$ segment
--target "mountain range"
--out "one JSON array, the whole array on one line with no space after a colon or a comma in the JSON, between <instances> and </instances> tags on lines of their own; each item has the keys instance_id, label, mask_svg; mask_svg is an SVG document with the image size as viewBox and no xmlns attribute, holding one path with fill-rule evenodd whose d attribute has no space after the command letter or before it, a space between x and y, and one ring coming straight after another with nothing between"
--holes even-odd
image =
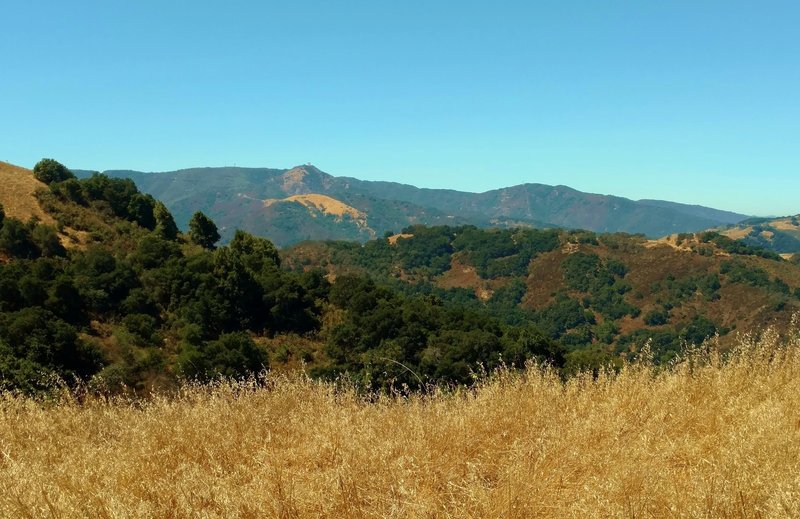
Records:
<instances>
[{"instance_id":1,"label":"mountain range","mask_svg":"<svg viewBox=\"0 0 800 519\"><path fill-rule=\"evenodd\" d=\"M472 224L481 227L512 227L516 226L578 228L599 232L623 232L658 237L680 232L690 232L737 223L745 219L747 215L705 207L657 200L632 200L615 196L585 193L566 186L552 186L530 183L478 193L444 189L428 189L400 183L362 180L330 175L311 165L303 165L288 169L222 167L218 168L199 168L157 173L122 170L104 171L108 176L133 179L141 190L163 201L174 215L179 226L185 226L194 211L203 211L219 225L223 243L231 238L236 227L266 237L282 247L306 240L340 239L366 241L390 231L396 232L410 225ZM88 176L90 171L76 170L78 177Z\"/></svg>"}]
</instances>

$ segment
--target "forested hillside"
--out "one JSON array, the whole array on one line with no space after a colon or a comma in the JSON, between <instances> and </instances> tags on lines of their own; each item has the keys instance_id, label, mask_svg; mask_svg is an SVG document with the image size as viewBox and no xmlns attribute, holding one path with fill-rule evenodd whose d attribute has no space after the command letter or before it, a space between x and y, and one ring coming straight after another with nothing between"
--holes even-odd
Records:
<instances>
[{"instance_id":1,"label":"forested hillside","mask_svg":"<svg viewBox=\"0 0 800 519\"><path fill-rule=\"evenodd\" d=\"M180 222L186 222L195 211L200 210L212 217L220 226L223 243L231 239L237 228L268 238L281 247L305 240L343 239L363 242L381 235L388 229L398 229L411 225L455 225L470 224L483 227L583 228L599 232L619 232L642 233L655 238L678 232L697 231L742 221L746 215L704 207L656 200L635 201L615 196L586 193L568 187L528 183L480 193L473 193L447 189L425 189L393 182L369 181L328 174L309 164L287 169L247 168L199 168L159 173L146 173L123 170L106 172L111 177L133 179L142 190L163 201ZM312 203L319 196L333 202L328 204ZM89 171L78 171L79 176L89 176Z\"/></svg>"},{"instance_id":2,"label":"forested hillside","mask_svg":"<svg viewBox=\"0 0 800 519\"><path fill-rule=\"evenodd\" d=\"M800 254L800 215L777 218L753 218L745 220L735 225L728 225L717 229L720 233L733 239L737 239L749 245L759 246L769 250L789 256L793 254Z\"/></svg>"},{"instance_id":3,"label":"forested hillside","mask_svg":"<svg viewBox=\"0 0 800 519\"><path fill-rule=\"evenodd\" d=\"M799 306L800 267L768 251L713 233L687 234L656 242L632 235L522 228L485 230L472 226L412 226L367 242L307 242L280 253L269 240L237 230L228 244L220 247L218 226L202 212L194 212L181 234L172 215L160 201L140 192L133 181L96 174L79 180L60 164L47 158L30 171L16 169L36 191L26 203L40 211L27 220L0 213L0 376L4 387L33 392L52 386L54 376L69 385L81 380L110 391L143 391L156 387L172 387L183 379L211 380L221 376L241 377L269 368L277 371L303 367L315 377L334 378L345 375L364 388L414 388L433 383L473 383L475 374L502 365L521 367L530 360L548 363L565 376L587 369L596 370L634 356L648 341L658 364L671 360L685 343L696 343L720 333L723 346L734 330L749 331L772 323L783 329ZM334 204L314 198L313 204Z\"/></svg>"},{"instance_id":4,"label":"forested hillside","mask_svg":"<svg viewBox=\"0 0 800 519\"><path fill-rule=\"evenodd\" d=\"M186 234L180 234L172 216L160 202L140 192L132 181L98 174L79 180L55 161L41 161L31 174L44 183L34 196L54 224L5 216L0 222L0 373L4 387L32 392L53 385L53 376L70 385L80 379L100 388L139 390L173 385L181 379L209 380L221 376L241 377L274 366L307 364L313 375L334 377L347 372L368 387L442 381L469 382L471 371L498 363L502 353L521 364L531 357L563 366L564 360L558 345L525 326L510 326L478 307L469 307L425 295L406 294L362 275L341 277L331 284L319 270L300 271L283 270L277 250L268 240L237 231L228 246L216 247L219 236L216 225L201 212L193 214ZM365 308L381 310L366 327L362 320ZM353 337L353 330L366 331L367 336Z\"/></svg>"},{"instance_id":5,"label":"forested hillside","mask_svg":"<svg viewBox=\"0 0 800 519\"><path fill-rule=\"evenodd\" d=\"M713 232L677 235L665 240L649 240L640 236L572 231L518 229L484 230L470 227L409 227L400 234L363 244L337 242L299 244L283 252L284 264L298 270L323 265L332 277L366 273L407 294L420 295L489 313L507 325L530 327L564 348L568 372L606 362L615 363L649 343L657 362L668 362L687 343L698 343L719 333L722 345L733 342L737 331L746 332L774 324L785 330L800 304L800 265L758 247L749 246ZM361 311L366 320L375 310L369 306Z\"/></svg>"}]
</instances>

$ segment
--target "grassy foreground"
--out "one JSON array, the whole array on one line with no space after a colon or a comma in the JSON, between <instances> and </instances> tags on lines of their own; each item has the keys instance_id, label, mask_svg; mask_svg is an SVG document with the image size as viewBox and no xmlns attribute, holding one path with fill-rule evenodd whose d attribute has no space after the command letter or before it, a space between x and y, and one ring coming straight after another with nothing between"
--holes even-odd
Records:
<instances>
[{"instance_id":1,"label":"grassy foreground","mask_svg":"<svg viewBox=\"0 0 800 519\"><path fill-rule=\"evenodd\" d=\"M577 378L564 384L551 374L533 368L523 374L499 373L473 391L445 392L407 399L385 397L369 403L353 392L300 378L276 380L267 389L244 385L185 389L179 396L138 403L95 399L48 404L8 395L0 399L0 516L7 517L574 517L800 517L800 338L782 341L768 332L758 343L743 338L741 348L724 364L714 354L693 357L660 374L640 365L627 366L619 375Z\"/></svg>"}]
</instances>

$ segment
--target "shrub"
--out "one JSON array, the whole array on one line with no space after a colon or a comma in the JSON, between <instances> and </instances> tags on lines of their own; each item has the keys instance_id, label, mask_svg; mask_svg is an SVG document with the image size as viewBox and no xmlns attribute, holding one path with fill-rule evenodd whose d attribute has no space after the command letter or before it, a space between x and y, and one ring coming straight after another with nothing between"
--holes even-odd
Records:
<instances>
[{"instance_id":1,"label":"shrub","mask_svg":"<svg viewBox=\"0 0 800 519\"><path fill-rule=\"evenodd\" d=\"M207 342L197 347L186 344L179 360L179 366L185 377L206 381L222 377L233 378L240 378L257 373L269 367L268 358L266 352L259 348L248 334L243 332L236 332L222 335L216 340Z\"/></svg>"},{"instance_id":2,"label":"shrub","mask_svg":"<svg viewBox=\"0 0 800 519\"><path fill-rule=\"evenodd\" d=\"M70 171L63 165L52 159L47 158L41 160L34 166L33 171L34 177L38 180L46 184L51 184L55 182L62 182L69 179L75 178L73 173Z\"/></svg>"}]
</instances>

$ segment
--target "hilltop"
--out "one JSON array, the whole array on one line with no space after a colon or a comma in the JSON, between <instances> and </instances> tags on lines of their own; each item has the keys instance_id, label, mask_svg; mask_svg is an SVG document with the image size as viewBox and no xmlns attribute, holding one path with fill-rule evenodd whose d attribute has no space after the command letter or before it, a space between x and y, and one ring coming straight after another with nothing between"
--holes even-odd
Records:
<instances>
[{"instance_id":1,"label":"hilltop","mask_svg":"<svg viewBox=\"0 0 800 519\"><path fill-rule=\"evenodd\" d=\"M43 210L35 195L36 190L47 187L43 183L35 179L31 170L0 161L0 203L4 208L6 215L26 221L33 217L45 223L53 223L52 217Z\"/></svg>"},{"instance_id":2,"label":"hilltop","mask_svg":"<svg viewBox=\"0 0 800 519\"><path fill-rule=\"evenodd\" d=\"M133 179L143 191L163 201L180 222L185 222L196 209L208 213L220 226L223 241L230 239L236 227L270 239L281 247L305 240L342 239L364 241L410 225L451 225L472 224L481 227L548 227L581 228L599 232L641 233L653 238L680 232L691 232L739 222L748 216L705 207L653 200L635 201L620 197L586 193L564 186L550 186L531 183L479 193L442 189L426 189L404 184L333 176L309 164L288 169L250 168L199 168L159 173L147 173L124 170L106 171L108 176ZM333 216L292 196L307 196L322 196L353 209L353 213ZM281 204L263 203L271 200L284 200ZM79 176L89 175L87 171L76 171Z\"/></svg>"},{"instance_id":3,"label":"hilltop","mask_svg":"<svg viewBox=\"0 0 800 519\"><path fill-rule=\"evenodd\" d=\"M751 218L734 225L728 225L714 229L721 234L740 241L746 244L758 246L783 254L787 257L800 253L800 215L775 218Z\"/></svg>"}]
</instances>

